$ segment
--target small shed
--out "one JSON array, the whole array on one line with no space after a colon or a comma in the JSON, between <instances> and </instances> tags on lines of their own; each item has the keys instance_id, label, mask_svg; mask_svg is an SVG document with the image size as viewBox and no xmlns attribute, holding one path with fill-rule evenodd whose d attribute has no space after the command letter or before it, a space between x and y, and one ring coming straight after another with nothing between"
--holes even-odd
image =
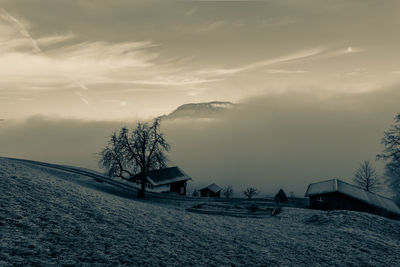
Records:
<instances>
[{"instance_id":1,"label":"small shed","mask_svg":"<svg viewBox=\"0 0 400 267\"><path fill-rule=\"evenodd\" d=\"M365 190L356 186L349 184L338 179L333 179L329 180L310 184L305 195L305 196L310 198L310 209L331 210L340 209L358 211L373 213L379 215L392 218L400 218L400 208L395 204L393 200Z\"/></svg>"},{"instance_id":2,"label":"small shed","mask_svg":"<svg viewBox=\"0 0 400 267\"><path fill-rule=\"evenodd\" d=\"M284 189L280 189L278 193L276 194L274 198L275 202L282 203L288 203L288 199L284 191L282 190Z\"/></svg>"},{"instance_id":3,"label":"small shed","mask_svg":"<svg viewBox=\"0 0 400 267\"><path fill-rule=\"evenodd\" d=\"M179 167L175 166L176 167L163 168L163 169L148 171L146 179L147 181L146 188L151 191L160 192L167 192L176 193L180 195L186 195L187 190L186 189L188 180L193 180L183 171ZM136 182L139 186L141 183L141 172L132 177L130 180Z\"/></svg>"},{"instance_id":4,"label":"small shed","mask_svg":"<svg viewBox=\"0 0 400 267\"><path fill-rule=\"evenodd\" d=\"M217 185L214 183L204 188L199 190L200 192L200 196L203 197L213 197L220 198L220 193L222 189L222 188Z\"/></svg>"}]
</instances>

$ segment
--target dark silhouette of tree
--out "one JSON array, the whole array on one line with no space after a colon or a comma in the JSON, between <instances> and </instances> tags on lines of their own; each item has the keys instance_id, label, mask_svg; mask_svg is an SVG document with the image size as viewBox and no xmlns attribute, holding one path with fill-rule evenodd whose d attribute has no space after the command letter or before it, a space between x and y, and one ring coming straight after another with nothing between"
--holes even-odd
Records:
<instances>
[{"instance_id":1,"label":"dark silhouette of tree","mask_svg":"<svg viewBox=\"0 0 400 267\"><path fill-rule=\"evenodd\" d=\"M160 120L156 118L151 125L148 123L138 123L135 129L130 130L124 127L120 130L118 134L114 132L111 137L107 145L100 154L99 166L104 169L109 176L115 176L129 180L135 175L139 173L139 181L141 185L138 196L145 197L145 192L147 180L146 173L152 170L159 169L166 167L167 158L165 152L169 151L170 146L166 141L163 134L160 131Z\"/></svg>"},{"instance_id":2,"label":"dark silhouette of tree","mask_svg":"<svg viewBox=\"0 0 400 267\"><path fill-rule=\"evenodd\" d=\"M195 197L199 197L200 195L198 191L198 190L195 189L193 192L192 196Z\"/></svg>"},{"instance_id":3,"label":"dark silhouette of tree","mask_svg":"<svg viewBox=\"0 0 400 267\"><path fill-rule=\"evenodd\" d=\"M396 201L400 206L400 113L394 117L395 122L389 129L384 132L384 136L380 142L385 146L384 153L377 155L377 159L382 159L386 161L385 172L385 176L388 182L389 186L395 194Z\"/></svg>"},{"instance_id":4,"label":"dark silhouette of tree","mask_svg":"<svg viewBox=\"0 0 400 267\"><path fill-rule=\"evenodd\" d=\"M122 141L128 133L128 129L122 128L118 135L114 132L111 137L106 148L103 149L100 154L99 166L106 170L106 174L111 177L113 176L128 180L138 171L137 165L132 162L128 159L126 151L123 145L122 146Z\"/></svg>"},{"instance_id":5,"label":"dark silhouette of tree","mask_svg":"<svg viewBox=\"0 0 400 267\"><path fill-rule=\"evenodd\" d=\"M231 198L233 194L233 190L231 186L226 187L223 191L223 195L227 198Z\"/></svg>"},{"instance_id":6,"label":"dark silhouette of tree","mask_svg":"<svg viewBox=\"0 0 400 267\"><path fill-rule=\"evenodd\" d=\"M259 193L257 189L256 188L248 187L250 188L246 188L243 192L244 195L249 199L250 199Z\"/></svg>"},{"instance_id":7,"label":"dark silhouette of tree","mask_svg":"<svg viewBox=\"0 0 400 267\"><path fill-rule=\"evenodd\" d=\"M287 198L286 194L283 189L280 189L276 195L274 197L275 202L278 203L286 203L288 202L288 198Z\"/></svg>"},{"instance_id":8,"label":"dark silhouette of tree","mask_svg":"<svg viewBox=\"0 0 400 267\"><path fill-rule=\"evenodd\" d=\"M380 178L377 174L375 169L370 162L371 161L366 160L362 162L361 162L358 169L354 172L354 176L353 181L362 188L367 191L374 192L379 191L381 183Z\"/></svg>"}]
</instances>

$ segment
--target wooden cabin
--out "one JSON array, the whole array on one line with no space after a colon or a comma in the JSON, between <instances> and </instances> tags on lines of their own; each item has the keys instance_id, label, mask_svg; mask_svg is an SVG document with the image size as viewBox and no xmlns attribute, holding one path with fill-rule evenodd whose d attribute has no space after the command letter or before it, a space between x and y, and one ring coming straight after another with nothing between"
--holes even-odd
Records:
<instances>
[{"instance_id":1,"label":"wooden cabin","mask_svg":"<svg viewBox=\"0 0 400 267\"><path fill-rule=\"evenodd\" d=\"M187 181L192 179L183 171L179 167L175 166L176 167L162 168L164 169L155 170L147 172L146 179L147 180L146 187L147 190L157 192L165 192L174 193L185 196L187 192ZM139 186L141 185L141 174L139 173L132 177L130 180L134 182Z\"/></svg>"},{"instance_id":2,"label":"wooden cabin","mask_svg":"<svg viewBox=\"0 0 400 267\"><path fill-rule=\"evenodd\" d=\"M211 197L220 198L220 193L222 190L222 188L217 185L214 183L204 188L199 190L200 192L200 196L203 197Z\"/></svg>"},{"instance_id":3,"label":"wooden cabin","mask_svg":"<svg viewBox=\"0 0 400 267\"><path fill-rule=\"evenodd\" d=\"M387 217L400 219L400 208L390 199L367 191L360 188L337 179L329 180L310 184L305 195L305 196L310 198L310 208L322 210L335 210L339 209L348 210L367 212Z\"/></svg>"}]
</instances>

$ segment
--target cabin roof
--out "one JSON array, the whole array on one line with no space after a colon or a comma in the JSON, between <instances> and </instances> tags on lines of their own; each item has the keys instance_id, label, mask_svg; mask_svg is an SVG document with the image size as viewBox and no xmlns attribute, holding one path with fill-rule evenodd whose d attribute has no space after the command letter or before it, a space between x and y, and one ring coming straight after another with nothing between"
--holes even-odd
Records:
<instances>
[{"instance_id":1,"label":"cabin roof","mask_svg":"<svg viewBox=\"0 0 400 267\"><path fill-rule=\"evenodd\" d=\"M213 192L216 193L217 193L223 189L214 183L204 188L200 189L200 191L207 189L208 189Z\"/></svg>"},{"instance_id":2,"label":"cabin roof","mask_svg":"<svg viewBox=\"0 0 400 267\"><path fill-rule=\"evenodd\" d=\"M180 168L176 166L174 167L170 167L157 170L154 170L147 172L147 177L148 182L154 186L158 186L172 183L182 181L191 180L192 178L188 176L185 172L180 169ZM133 178L133 180L137 180L140 179L140 174L136 174Z\"/></svg>"},{"instance_id":3,"label":"cabin roof","mask_svg":"<svg viewBox=\"0 0 400 267\"><path fill-rule=\"evenodd\" d=\"M305 195L307 197L324 194L338 192L343 194L354 198L371 205L388 211L396 214L400 215L400 208L395 204L393 200L365 190L356 186L342 181L338 179L333 179L325 181L310 184Z\"/></svg>"}]
</instances>

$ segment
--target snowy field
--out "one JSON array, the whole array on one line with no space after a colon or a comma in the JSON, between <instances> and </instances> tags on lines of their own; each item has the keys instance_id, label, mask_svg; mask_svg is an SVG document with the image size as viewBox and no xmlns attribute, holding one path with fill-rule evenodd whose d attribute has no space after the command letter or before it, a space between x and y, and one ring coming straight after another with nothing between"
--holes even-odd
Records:
<instances>
[{"instance_id":1,"label":"snowy field","mask_svg":"<svg viewBox=\"0 0 400 267\"><path fill-rule=\"evenodd\" d=\"M292 208L283 208L283 212L275 217L263 218L241 218L191 213L178 205L165 205L159 202L137 200L128 193L115 188L94 182L93 179L61 171L0 158L0 266L18 265L22 266L31 265L116 265L139 266L400 266L400 222L369 214L346 211L326 212Z\"/></svg>"}]
</instances>

